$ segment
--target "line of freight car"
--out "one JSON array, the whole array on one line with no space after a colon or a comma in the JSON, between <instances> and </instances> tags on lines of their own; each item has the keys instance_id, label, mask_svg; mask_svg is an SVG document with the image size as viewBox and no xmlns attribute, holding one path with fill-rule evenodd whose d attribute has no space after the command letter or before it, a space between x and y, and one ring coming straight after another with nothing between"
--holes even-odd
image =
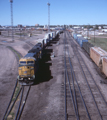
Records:
<instances>
[{"instance_id":1,"label":"line of freight car","mask_svg":"<svg viewBox=\"0 0 107 120\"><path fill-rule=\"evenodd\" d=\"M48 44L50 41L57 37L58 37L61 32L62 31L58 31L56 32L52 33L54 34L48 34L50 33L46 34L46 35L44 39L40 39L39 43L38 43L30 50L28 52L24 57L19 60L19 72L18 79L22 86L23 85L32 85L36 79L36 77L38 69L38 62L41 57L42 59L42 54L44 50L44 49ZM50 35L52 38L53 39L50 39Z\"/></svg>"},{"instance_id":2,"label":"line of freight car","mask_svg":"<svg viewBox=\"0 0 107 120\"><path fill-rule=\"evenodd\" d=\"M90 48L93 47L94 47L94 45L88 42L88 40L81 36L83 35L80 34L72 33L73 38L75 39L80 46L81 47L90 55Z\"/></svg>"},{"instance_id":3,"label":"line of freight car","mask_svg":"<svg viewBox=\"0 0 107 120\"><path fill-rule=\"evenodd\" d=\"M99 47L97 47L93 45L92 44L87 42L86 44L84 41L83 46L83 47L86 51L86 53L87 51L90 57L99 68L101 72L105 74L105 75L107 79L107 52Z\"/></svg>"},{"instance_id":4,"label":"line of freight car","mask_svg":"<svg viewBox=\"0 0 107 120\"><path fill-rule=\"evenodd\" d=\"M90 56L90 57L99 68L101 72L105 74L105 75L107 79L107 52L99 47L93 46L91 43L87 42L82 42L82 45L79 46L83 47ZM74 40L75 38L77 42L79 40L77 40L80 36L80 35L73 33L72 34L74 38Z\"/></svg>"}]
</instances>

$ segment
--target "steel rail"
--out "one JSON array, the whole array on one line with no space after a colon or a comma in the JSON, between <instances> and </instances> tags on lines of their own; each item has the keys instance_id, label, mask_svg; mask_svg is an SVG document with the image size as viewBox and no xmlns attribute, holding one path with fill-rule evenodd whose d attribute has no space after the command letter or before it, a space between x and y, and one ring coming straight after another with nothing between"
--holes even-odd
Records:
<instances>
[{"instance_id":1,"label":"steel rail","mask_svg":"<svg viewBox=\"0 0 107 120\"><path fill-rule=\"evenodd\" d=\"M77 117L78 115L79 117L78 108L76 97L76 93L75 89L74 80L72 72L71 71L71 75L73 87L74 98L76 109L77 113ZM68 58L69 60L70 56L69 51L69 47L67 46ZM67 39L66 40L67 45L68 44ZM70 62L69 61L69 63L70 63ZM71 68L70 67L70 69L71 69ZM78 117L78 119L79 119L79 118Z\"/></svg>"},{"instance_id":2,"label":"steel rail","mask_svg":"<svg viewBox=\"0 0 107 120\"><path fill-rule=\"evenodd\" d=\"M31 86L29 86L25 99L23 102L21 109L19 113L18 118L17 120L20 120L24 107L26 103L27 99Z\"/></svg>"},{"instance_id":3,"label":"steel rail","mask_svg":"<svg viewBox=\"0 0 107 120\"><path fill-rule=\"evenodd\" d=\"M89 89L93 99L96 107L96 106L97 110L98 111L99 115L100 116L101 120L103 120L102 117L97 105L96 101L95 101L94 95L93 95L91 88L90 88L87 78L86 77L85 73L84 73L84 70L83 70L82 66L76 53L77 50L77 53L79 53L77 49L74 50L74 52L76 56L78 61L84 77L86 81L87 85ZM73 43L74 43L74 40ZM72 45L72 44L71 45ZM74 49L74 48L73 48ZM76 50L76 51L75 51Z\"/></svg>"},{"instance_id":4,"label":"steel rail","mask_svg":"<svg viewBox=\"0 0 107 120\"><path fill-rule=\"evenodd\" d=\"M31 42L27 41L25 42L31 46L34 46Z\"/></svg>"},{"instance_id":5,"label":"steel rail","mask_svg":"<svg viewBox=\"0 0 107 120\"><path fill-rule=\"evenodd\" d=\"M71 68L70 68L74 78L77 84L80 95L82 100L87 113L89 120L91 120L91 117L90 116L87 108L84 100L82 94L78 83L74 72L73 69L70 58L69 59L69 60Z\"/></svg>"},{"instance_id":6,"label":"steel rail","mask_svg":"<svg viewBox=\"0 0 107 120\"><path fill-rule=\"evenodd\" d=\"M65 79L64 83L65 82L64 84L65 92L65 120L67 120L67 103L66 98L67 100L66 89L66 69L64 72L65 77L64 75Z\"/></svg>"},{"instance_id":7,"label":"steel rail","mask_svg":"<svg viewBox=\"0 0 107 120\"><path fill-rule=\"evenodd\" d=\"M97 88L102 98L106 105L107 107L107 103L99 88L94 79L92 75L85 62L81 56L80 56L82 60L84 63L84 64L86 67L91 77ZM79 54L80 54L80 53L79 52Z\"/></svg>"},{"instance_id":8,"label":"steel rail","mask_svg":"<svg viewBox=\"0 0 107 120\"><path fill-rule=\"evenodd\" d=\"M73 98L73 94L71 89L70 82L68 74L68 71L66 71L67 79L69 84L69 88L72 99L73 103L74 108L75 106L74 110L75 108L75 112L77 120L79 120L79 115L78 117L77 113L74 100Z\"/></svg>"},{"instance_id":9,"label":"steel rail","mask_svg":"<svg viewBox=\"0 0 107 120\"><path fill-rule=\"evenodd\" d=\"M19 113L20 109L23 96L24 90L24 86L22 86L22 91L19 104L17 112L15 118L15 120L17 120L17 117Z\"/></svg>"},{"instance_id":10,"label":"steel rail","mask_svg":"<svg viewBox=\"0 0 107 120\"><path fill-rule=\"evenodd\" d=\"M5 118L5 120L7 120L7 118L11 111L19 95L22 89L22 87L21 87L13 103L10 109Z\"/></svg>"},{"instance_id":11,"label":"steel rail","mask_svg":"<svg viewBox=\"0 0 107 120\"><path fill-rule=\"evenodd\" d=\"M64 80L65 84L64 82L65 94L65 120L67 120L67 97L66 92L67 94L66 87L66 65L65 67L65 72L64 70L65 76L64 75L65 78L65 82ZM65 62L65 60L66 55L64 51L64 60ZM65 43L64 45L64 49L65 51ZM64 35L65 35L65 34L64 33Z\"/></svg>"},{"instance_id":12,"label":"steel rail","mask_svg":"<svg viewBox=\"0 0 107 120\"><path fill-rule=\"evenodd\" d=\"M97 88L103 100L107 107L107 101L106 103L105 99L100 90L93 77L91 73L86 65L86 64L82 57L80 56L83 62L89 73L91 77ZM80 53L79 52L79 54L80 54Z\"/></svg>"},{"instance_id":13,"label":"steel rail","mask_svg":"<svg viewBox=\"0 0 107 120\"><path fill-rule=\"evenodd\" d=\"M76 115L77 120L79 120L79 117L77 113L77 110L75 106L74 98L73 98L73 93L72 93L71 86L70 86L70 80L69 80L68 72L67 72L67 66L66 66L66 52L64 56L64 63L65 63L66 76L67 76L67 79L69 84L70 95L71 94L72 102L73 103L73 107L74 107L75 115ZM64 51L66 51L66 48L65 48L65 39L64 39ZM64 36L64 38L67 38ZM65 34L64 34L65 35Z\"/></svg>"},{"instance_id":14,"label":"steel rail","mask_svg":"<svg viewBox=\"0 0 107 120\"><path fill-rule=\"evenodd\" d=\"M78 87L79 92L82 100L87 113L89 120L91 120L91 117L90 116L87 108L84 100L82 94L78 83L74 72L73 69L72 63L70 58L70 54L68 54L69 56L69 60L71 73L73 76L74 81L75 80Z\"/></svg>"},{"instance_id":15,"label":"steel rail","mask_svg":"<svg viewBox=\"0 0 107 120\"><path fill-rule=\"evenodd\" d=\"M11 103L15 92L17 86L18 80L16 78L16 81L14 89L10 100L7 108L2 120L4 120L5 117L7 113Z\"/></svg>"}]
</instances>

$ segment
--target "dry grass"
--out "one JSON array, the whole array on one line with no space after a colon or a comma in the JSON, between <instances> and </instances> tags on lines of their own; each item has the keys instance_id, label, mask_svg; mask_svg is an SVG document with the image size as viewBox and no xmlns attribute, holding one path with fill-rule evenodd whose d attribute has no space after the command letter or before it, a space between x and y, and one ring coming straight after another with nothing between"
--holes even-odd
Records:
<instances>
[{"instance_id":1,"label":"dry grass","mask_svg":"<svg viewBox=\"0 0 107 120\"><path fill-rule=\"evenodd\" d=\"M107 38L101 38L95 37L95 43L94 41L94 37L90 37L92 38L88 41L91 43L96 46L100 47L105 50L107 51Z\"/></svg>"}]
</instances>

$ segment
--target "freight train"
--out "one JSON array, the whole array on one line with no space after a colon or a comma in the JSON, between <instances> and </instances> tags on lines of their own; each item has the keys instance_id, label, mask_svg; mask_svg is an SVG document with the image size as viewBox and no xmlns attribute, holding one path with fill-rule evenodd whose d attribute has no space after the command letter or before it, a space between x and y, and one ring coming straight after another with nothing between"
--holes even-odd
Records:
<instances>
[{"instance_id":1,"label":"freight train","mask_svg":"<svg viewBox=\"0 0 107 120\"><path fill-rule=\"evenodd\" d=\"M19 84L26 85L32 85L36 79L36 77L39 65L38 64L39 60L43 58L42 57L44 52L44 50L49 43L54 39L59 36L60 33L62 33L62 31L54 31L56 32L52 32L45 35L44 39L37 40L40 41L30 50L29 50L27 54L19 60L19 64L18 73L19 71L18 78L17 76L19 82L21 83Z\"/></svg>"},{"instance_id":2,"label":"freight train","mask_svg":"<svg viewBox=\"0 0 107 120\"><path fill-rule=\"evenodd\" d=\"M99 68L102 73L105 74L105 75L107 79L107 52L99 47L97 47L92 44L88 42L88 40L81 36L83 35L75 33L72 32L72 35L73 37L77 42L80 46L82 48L88 53L90 57Z\"/></svg>"}]
</instances>

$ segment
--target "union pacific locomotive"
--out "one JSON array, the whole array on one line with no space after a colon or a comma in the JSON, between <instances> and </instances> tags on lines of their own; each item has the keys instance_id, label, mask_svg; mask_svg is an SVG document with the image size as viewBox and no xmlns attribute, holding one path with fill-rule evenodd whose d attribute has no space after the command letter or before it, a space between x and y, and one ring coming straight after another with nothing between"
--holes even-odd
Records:
<instances>
[{"instance_id":1,"label":"union pacific locomotive","mask_svg":"<svg viewBox=\"0 0 107 120\"><path fill-rule=\"evenodd\" d=\"M19 73L18 78L19 82L23 85L30 85L34 83L34 80L36 80L36 76L38 69L39 66L38 65L39 60L41 59L45 48L49 42L58 36L62 31L58 31L56 32L48 33L45 37L44 39L40 39L39 42L40 43L38 43L30 50L28 52L24 57L19 60L19 67L18 69Z\"/></svg>"}]
</instances>

